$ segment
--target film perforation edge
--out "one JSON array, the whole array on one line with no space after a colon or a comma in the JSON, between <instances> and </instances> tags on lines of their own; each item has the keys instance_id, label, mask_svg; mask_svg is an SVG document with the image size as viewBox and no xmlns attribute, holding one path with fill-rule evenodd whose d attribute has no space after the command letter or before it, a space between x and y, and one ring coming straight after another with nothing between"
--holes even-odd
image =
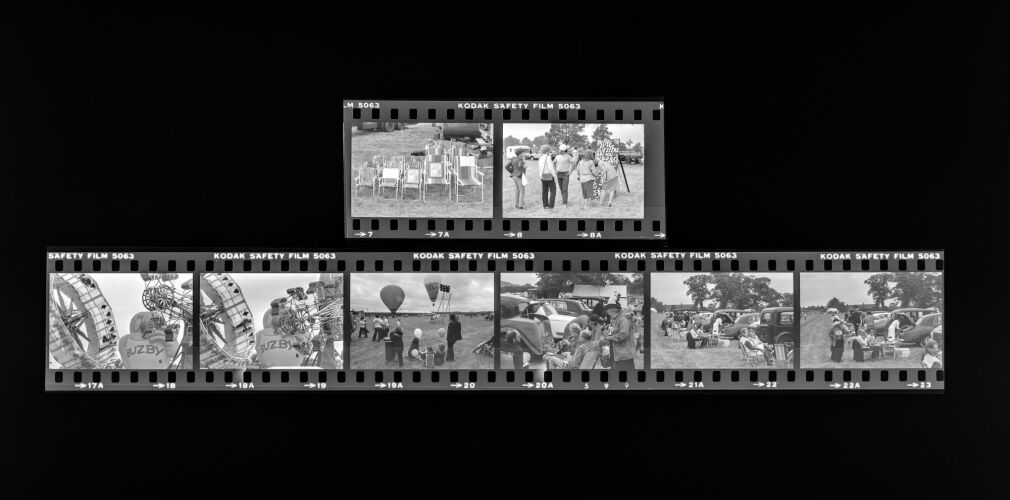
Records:
<instances>
[{"instance_id":1,"label":"film perforation edge","mask_svg":"<svg viewBox=\"0 0 1010 500\"><path fill-rule=\"evenodd\" d=\"M605 265L609 272L641 272L653 274L672 272L678 262L682 263L683 272L693 272L695 260L700 262L700 272L711 271L718 260L720 272L731 272L732 262L741 262L741 272L768 272L770 262L775 262L775 272L785 272L785 263L791 260L797 263L793 272L802 276L807 273L904 272L942 272L943 251L901 252L912 254L934 254L934 258L891 258L868 261L869 267L863 265L864 259L850 259L850 271L843 271L842 259L816 259L817 252L740 252L732 259L653 258L648 250L642 255L621 256L639 251L582 253L572 258L570 253L537 252L534 258L449 258L449 252L426 252L447 255L443 258L420 259L410 252L375 253L364 259L358 259L351 252L332 252L328 259L286 258L268 260L215 258L212 252L137 252L134 259L116 259L82 256L78 258L49 258L46 272L56 272L56 268L79 269L78 273L129 274L171 269L168 262L176 262L176 272L206 272L206 263L213 263L212 273L221 271L223 262L232 262L232 274L241 275L248 261L251 273L263 272L263 262L269 262L269 274L292 274L318 272L322 261L331 272L342 266L344 275L354 275L357 260L365 261L364 273L391 272L395 261L421 264L419 273L430 272L437 261L438 273L506 273L507 263L511 261L516 272L524 271L529 262L534 273L545 271L545 262L551 262L551 272L557 272L567 264L573 269L581 269L585 260L588 271L597 271ZM825 384L861 384L860 390L919 390L922 385L935 392L944 388L945 370L884 368L878 369L840 369L806 368L802 366L795 370L754 370L719 368L692 370L644 367L635 373L645 373L644 383L637 374L625 374L625 382L619 382L620 375L610 374L607 389L594 386L587 390L759 390L748 386L754 376L760 382L767 382L773 372L778 389L823 390ZM106 390L168 390L147 387L148 383L165 384L174 376L175 390L227 390L219 387L227 370L180 370L185 373L133 370L47 370L46 390L88 390L73 386L93 384L96 376ZM392 380L398 370L361 370L350 368L343 370L318 372L327 375L327 390L376 390L368 384L377 372L385 373L385 381ZM525 390L526 375L516 376L513 370L495 369L479 373L474 390ZM276 372L268 383L258 382L255 388L234 390L301 390L301 370L287 370L289 379L284 383ZM413 382L413 369L412 375L400 375L404 390L453 390L443 387L454 375L442 373L439 384L432 384L426 375L418 385ZM571 373L570 383L551 370L550 390L583 390L582 373ZM339 376L349 371L366 374L360 387L353 376L337 383ZM676 383L700 382L706 383L704 388L678 387ZM214 384L207 384L198 371L213 372ZM470 382L467 370L456 370L457 380ZM318 383L318 375L308 374L308 381ZM585 372L595 384L600 380L590 372ZM686 372L680 381L670 373ZM495 383L486 381L489 373L495 373ZM496 262L496 270L490 272L488 262ZM262 380L252 369L253 381ZM534 385L544 382L534 375ZM903 260L907 271L898 271ZM719 373L719 382L712 382L715 373ZM752 260L757 262L756 269L747 264ZM118 271L114 271L113 261L119 262ZM741 375L734 382L731 372ZM508 373L516 382L507 383ZM69 253L53 249L54 254ZM56 383L57 373L63 382Z\"/></svg>"},{"instance_id":2,"label":"film perforation edge","mask_svg":"<svg viewBox=\"0 0 1010 500\"><path fill-rule=\"evenodd\" d=\"M520 239L594 238L610 240L666 241L664 168L653 169L642 189L645 193L641 216L627 217L613 214L589 217L583 220L606 222L605 228L594 230L590 227L574 230L574 225L561 230L556 224L549 224L547 230L542 230L536 222L543 220L565 220L551 216L530 218L501 213L505 191L497 192L491 187L492 209L476 217L459 218L442 215L408 219L389 214L353 213L351 181L355 177L351 170L360 167L361 159L353 160L355 136L352 132L358 125L365 125L371 130L403 131L402 124L491 124L495 127L515 125L557 124L579 124L594 127L600 124L642 126L646 132L642 157L652 158L660 165L665 165L664 127L665 111L662 97L645 100L605 101L592 99L540 100L489 99L448 101L377 99L344 99L342 118L344 146L343 162L345 235L351 241L381 238ZM476 223L470 231L461 227L449 228L453 221L467 219L494 221L492 228ZM497 160L505 151L501 145L491 140L492 156ZM517 221L523 226L504 229L506 221ZM492 171L496 179L492 185L500 185L501 171ZM396 150L386 154L402 155L404 151ZM425 221L438 222L433 226L426 226ZM579 218L566 218L574 222Z\"/></svg>"}]
</instances>

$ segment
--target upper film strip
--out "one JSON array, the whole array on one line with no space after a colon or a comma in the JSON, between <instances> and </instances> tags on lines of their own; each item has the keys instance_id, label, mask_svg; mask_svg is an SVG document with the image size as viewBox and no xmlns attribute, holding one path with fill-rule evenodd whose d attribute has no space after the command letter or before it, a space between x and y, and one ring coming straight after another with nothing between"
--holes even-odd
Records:
<instances>
[{"instance_id":1,"label":"upper film strip","mask_svg":"<svg viewBox=\"0 0 1010 500\"><path fill-rule=\"evenodd\" d=\"M593 101L520 101L496 100L446 101L348 100L343 103L343 168L345 235L348 239L391 238L441 239L581 239L666 241L665 190L664 102L658 101L607 102Z\"/></svg>"},{"instance_id":2,"label":"upper film strip","mask_svg":"<svg viewBox=\"0 0 1010 500\"><path fill-rule=\"evenodd\" d=\"M52 249L47 254L46 285L45 387L51 391L104 390L252 390L478 390L853 391L870 390L943 391L945 375L944 308L944 255L942 251L742 252L724 251L516 252L222 252L162 253L104 252Z\"/></svg>"}]
</instances>

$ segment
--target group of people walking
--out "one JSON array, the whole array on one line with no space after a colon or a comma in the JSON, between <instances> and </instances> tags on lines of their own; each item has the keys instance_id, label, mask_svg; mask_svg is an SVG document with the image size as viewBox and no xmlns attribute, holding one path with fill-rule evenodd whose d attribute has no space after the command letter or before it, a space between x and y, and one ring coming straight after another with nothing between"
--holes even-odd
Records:
<instances>
[{"instance_id":1,"label":"group of people walking","mask_svg":"<svg viewBox=\"0 0 1010 500\"><path fill-rule=\"evenodd\" d=\"M563 144L555 154L549 146L545 145L540 148L540 156L538 166L541 185L542 204L544 210L554 210L558 190L561 195L561 201L564 206L569 206L569 185L572 178L580 186L581 198L580 208L587 208L598 201L600 206L612 206L617 193L620 175L616 165L610 161L597 159L594 151L588 148L581 151ZM515 184L515 194L514 209L525 209L525 177L526 172L525 155L518 154L504 166Z\"/></svg>"}]
</instances>

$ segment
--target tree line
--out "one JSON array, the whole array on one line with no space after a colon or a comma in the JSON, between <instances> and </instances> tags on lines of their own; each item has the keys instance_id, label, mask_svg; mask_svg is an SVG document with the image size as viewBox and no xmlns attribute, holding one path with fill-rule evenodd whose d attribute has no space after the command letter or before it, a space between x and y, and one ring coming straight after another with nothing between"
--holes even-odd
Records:
<instances>
[{"instance_id":1,"label":"tree line","mask_svg":"<svg viewBox=\"0 0 1010 500\"><path fill-rule=\"evenodd\" d=\"M530 147L533 151L537 151L546 144L556 151L562 143L580 149L589 147L601 140L611 140L619 151L635 151L641 153L643 148L641 142L635 142L631 140L623 141L613 141L613 134L604 123L595 129L591 138L584 134L585 124L552 124L550 128L545 134L532 138L524 137L520 139L510 135L504 138L504 147L522 145Z\"/></svg>"},{"instance_id":2,"label":"tree line","mask_svg":"<svg viewBox=\"0 0 1010 500\"><path fill-rule=\"evenodd\" d=\"M867 285L867 296L873 300L873 307L879 309L916 307L921 308L936 307L943 310L943 275L939 273L925 273L905 272L903 273L879 273L872 275L863 282ZM826 304L826 308L835 308L843 312L852 306L833 296Z\"/></svg>"},{"instance_id":3,"label":"tree line","mask_svg":"<svg viewBox=\"0 0 1010 500\"><path fill-rule=\"evenodd\" d=\"M752 309L758 310L768 307L793 306L793 294L789 292L779 292L770 285L770 278L753 276L742 273L718 273L693 275L683 282L688 288L687 295L696 309L714 308ZM660 311L669 308L663 302L653 298L651 306Z\"/></svg>"}]
</instances>

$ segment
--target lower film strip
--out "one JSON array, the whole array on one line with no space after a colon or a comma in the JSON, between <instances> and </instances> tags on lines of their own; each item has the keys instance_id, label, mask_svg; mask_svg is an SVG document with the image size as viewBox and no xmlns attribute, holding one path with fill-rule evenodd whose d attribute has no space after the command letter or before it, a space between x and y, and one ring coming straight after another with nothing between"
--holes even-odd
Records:
<instances>
[{"instance_id":1,"label":"lower film strip","mask_svg":"<svg viewBox=\"0 0 1010 500\"><path fill-rule=\"evenodd\" d=\"M715 252L628 251L611 253L409 252L368 253L316 252L88 252L54 248L48 252L46 275L47 319L45 386L48 391L112 390L139 391L300 391L497 390L526 391L828 391L893 390L942 392L944 386L943 251L871 252Z\"/></svg>"},{"instance_id":2,"label":"lower film strip","mask_svg":"<svg viewBox=\"0 0 1010 500\"><path fill-rule=\"evenodd\" d=\"M448 101L345 100L343 116L343 168L345 236L350 239L393 238L442 239L608 239L665 240L665 190L664 105L661 101L602 102L598 101Z\"/></svg>"}]
</instances>

